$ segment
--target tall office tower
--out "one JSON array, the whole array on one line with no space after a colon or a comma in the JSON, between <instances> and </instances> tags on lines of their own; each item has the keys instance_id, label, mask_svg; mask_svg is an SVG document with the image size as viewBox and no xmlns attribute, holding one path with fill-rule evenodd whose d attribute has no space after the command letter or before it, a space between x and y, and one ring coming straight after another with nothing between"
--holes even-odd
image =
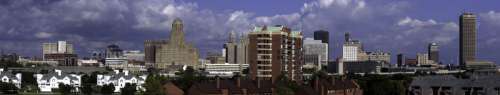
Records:
<instances>
[{"instance_id":1,"label":"tall office tower","mask_svg":"<svg viewBox=\"0 0 500 95\"><path fill-rule=\"evenodd\" d=\"M144 43L144 49L145 57L144 59L146 66L150 67L154 67L156 62L155 63L156 59L156 53L160 47L161 45L166 44L169 42L166 40L146 40Z\"/></svg>"},{"instance_id":2,"label":"tall office tower","mask_svg":"<svg viewBox=\"0 0 500 95\"><path fill-rule=\"evenodd\" d=\"M313 68L317 68L317 70L321 70L322 65L323 66L326 66L328 62L328 44L326 43L322 43L322 40L315 40L311 38L306 38L304 41L303 47L304 53L304 69L305 67L316 66Z\"/></svg>"},{"instance_id":3,"label":"tall office tower","mask_svg":"<svg viewBox=\"0 0 500 95\"><path fill-rule=\"evenodd\" d=\"M401 53L397 55L397 65L400 66L406 65L405 64L405 56Z\"/></svg>"},{"instance_id":4,"label":"tall office tower","mask_svg":"<svg viewBox=\"0 0 500 95\"><path fill-rule=\"evenodd\" d=\"M249 64L248 61L249 61L248 58L248 37L244 36L241 36L239 40L239 44L238 42L237 46L236 63L240 65L240 71L242 71L248 68L243 68L243 65Z\"/></svg>"},{"instance_id":5,"label":"tall office tower","mask_svg":"<svg viewBox=\"0 0 500 95\"><path fill-rule=\"evenodd\" d=\"M430 43L428 46L428 56L429 60L431 60L435 62L435 63L439 63L439 45L436 43Z\"/></svg>"},{"instance_id":6,"label":"tall office tower","mask_svg":"<svg viewBox=\"0 0 500 95\"><path fill-rule=\"evenodd\" d=\"M183 24L181 20L182 19L175 19L172 24L171 33L170 38L167 44L161 44L158 49L157 47L155 50L155 64L157 68L163 69L169 66L170 65L185 65L197 68L198 64L199 54L197 49L191 44L189 44L185 43L184 38Z\"/></svg>"},{"instance_id":7,"label":"tall office tower","mask_svg":"<svg viewBox=\"0 0 500 95\"><path fill-rule=\"evenodd\" d=\"M291 29L280 25L270 27L266 26L260 27L255 27L253 31L248 34L248 38L249 42L248 47L248 55L250 66L250 76L253 80L260 79L266 79L275 80L284 72L287 77L292 80L300 81L302 73L301 70L302 62L302 36L301 32L295 31L291 31Z\"/></svg>"},{"instance_id":8,"label":"tall office tower","mask_svg":"<svg viewBox=\"0 0 500 95\"><path fill-rule=\"evenodd\" d=\"M327 48L326 55L328 55L330 54L329 44L330 46L329 39L329 32L325 30L318 30L314 32L314 40L321 40L322 43L326 43L327 47L325 48ZM329 60L329 57L327 56L325 60L329 61L327 60ZM328 62L325 62L325 63L327 63L322 65L326 66Z\"/></svg>"},{"instance_id":9,"label":"tall office tower","mask_svg":"<svg viewBox=\"0 0 500 95\"><path fill-rule=\"evenodd\" d=\"M74 52L73 45L69 43L68 43L65 41L59 41L56 43L42 43L42 49L43 49L42 53L42 57L45 58L45 55L48 54L74 54Z\"/></svg>"},{"instance_id":10,"label":"tall office tower","mask_svg":"<svg viewBox=\"0 0 500 95\"><path fill-rule=\"evenodd\" d=\"M234 32L230 32L228 40L228 42L224 44L223 57L225 58L225 62L231 64L239 64L240 66L240 72L244 70L243 66L247 66L245 65L248 64L247 55L248 41L246 37L242 36L239 41L236 41L236 36Z\"/></svg>"},{"instance_id":11,"label":"tall office tower","mask_svg":"<svg viewBox=\"0 0 500 95\"><path fill-rule=\"evenodd\" d=\"M314 40L321 40L322 43L326 43L329 44L329 32L324 30L318 30L314 32Z\"/></svg>"},{"instance_id":12,"label":"tall office tower","mask_svg":"<svg viewBox=\"0 0 500 95\"><path fill-rule=\"evenodd\" d=\"M225 62L227 63L234 64L236 63L237 53L238 53L237 50L237 43L235 38L236 38L233 32L230 32L229 35L227 43L224 44L223 57L225 57Z\"/></svg>"},{"instance_id":13,"label":"tall office tower","mask_svg":"<svg viewBox=\"0 0 500 95\"><path fill-rule=\"evenodd\" d=\"M475 60L476 50L476 35L477 31L476 22L476 15L466 12L462 14L459 19L459 32L460 38L459 36L460 42L460 46L459 48L460 52L459 58L460 56L460 64L462 67L466 67L467 64L465 63L468 61L473 61Z\"/></svg>"},{"instance_id":14,"label":"tall office tower","mask_svg":"<svg viewBox=\"0 0 500 95\"><path fill-rule=\"evenodd\" d=\"M360 42L357 40L351 40L346 42L345 42L343 46L342 57L344 62L360 61L368 59L365 57L367 56L365 52L363 51L361 42Z\"/></svg>"}]
</instances>

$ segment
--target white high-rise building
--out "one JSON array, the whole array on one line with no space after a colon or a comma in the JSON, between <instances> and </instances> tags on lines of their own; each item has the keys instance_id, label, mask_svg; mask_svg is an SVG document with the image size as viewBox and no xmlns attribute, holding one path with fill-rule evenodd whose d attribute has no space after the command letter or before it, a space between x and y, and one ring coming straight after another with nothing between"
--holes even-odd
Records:
<instances>
[{"instance_id":1,"label":"white high-rise building","mask_svg":"<svg viewBox=\"0 0 500 95\"><path fill-rule=\"evenodd\" d=\"M322 43L322 41L320 40L315 40L312 38L306 38L304 41L303 47L305 59L304 57L305 64L303 65L307 65L304 67L308 67L310 65L314 65L319 71L321 68L321 66L326 65L327 65L328 61L328 44L326 43Z\"/></svg>"},{"instance_id":2,"label":"white high-rise building","mask_svg":"<svg viewBox=\"0 0 500 95\"><path fill-rule=\"evenodd\" d=\"M363 55L359 53L365 53L362 48L361 42L360 42L356 40L351 40L353 41L348 41L344 43L343 48L342 57L344 62L361 61L361 59L360 55Z\"/></svg>"}]
</instances>

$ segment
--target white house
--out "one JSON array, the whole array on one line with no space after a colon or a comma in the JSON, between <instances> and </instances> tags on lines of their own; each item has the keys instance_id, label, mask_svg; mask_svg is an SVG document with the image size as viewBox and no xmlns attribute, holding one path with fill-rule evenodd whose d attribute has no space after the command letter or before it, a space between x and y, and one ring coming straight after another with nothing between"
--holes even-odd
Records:
<instances>
[{"instance_id":1,"label":"white house","mask_svg":"<svg viewBox=\"0 0 500 95\"><path fill-rule=\"evenodd\" d=\"M0 80L1 82L10 83L14 84L17 88L20 88L21 86L21 73L18 73L14 75L10 72L6 71L3 70L5 69L0 68Z\"/></svg>"},{"instance_id":2,"label":"white house","mask_svg":"<svg viewBox=\"0 0 500 95\"><path fill-rule=\"evenodd\" d=\"M60 70L54 70L54 72L51 72L47 74L36 74L34 75L36 78L38 85L38 86L42 92L51 92L53 88L54 89L59 88L59 85L60 83L73 86L75 89L75 91L78 91L78 89L81 85L81 75L76 74L72 74L62 73L62 71Z\"/></svg>"},{"instance_id":3,"label":"white house","mask_svg":"<svg viewBox=\"0 0 500 95\"><path fill-rule=\"evenodd\" d=\"M130 74L128 70L123 70L121 73L119 70L115 70L113 74L101 75L97 75L97 85L100 86L106 85L109 84L113 84L115 87L115 91L113 92L120 92L121 88L124 88L126 84L126 83L135 84L137 85L137 90L146 90L141 86L144 84L147 77L147 75L136 75Z\"/></svg>"}]
</instances>

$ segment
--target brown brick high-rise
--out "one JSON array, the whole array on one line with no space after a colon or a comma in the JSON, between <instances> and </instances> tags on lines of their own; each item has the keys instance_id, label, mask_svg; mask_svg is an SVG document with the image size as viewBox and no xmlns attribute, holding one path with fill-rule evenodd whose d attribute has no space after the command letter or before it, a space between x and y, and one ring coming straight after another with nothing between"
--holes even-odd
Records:
<instances>
[{"instance_id":1,"label":"brown brick high-rise","mask_svg":"<svg viewBox=\"0 0 500 95\"><path fill-rule=\"evenodd\" d=\"M284 26L279 26L269 27L266 26L262 27L256 27L253 31L248 34L248 38L249 42L248 47L248 58L250 65L249 73L251 78L254 80L259 79L271 80L275 80L283 73L285 73L284 77L285 76L292 80L301 80L301 75L302 73L300 67L302 64L302 53L301 55L302 47L302 34L299 32L291 31L291 29Z\"/></svg>"}]
</instances>

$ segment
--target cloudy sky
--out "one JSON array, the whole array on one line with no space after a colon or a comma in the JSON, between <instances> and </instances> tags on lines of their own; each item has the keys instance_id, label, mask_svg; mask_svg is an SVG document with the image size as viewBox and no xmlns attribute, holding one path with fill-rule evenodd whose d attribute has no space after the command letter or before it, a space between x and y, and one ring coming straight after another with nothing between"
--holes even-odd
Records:
<instances>
[{"instance_id":1,"label":"cloudy sky","mask_svg":"<svg viewBox=\"0 0 500 95\"><path fill-rule=\"evenodd\" d=\"M306 37L312 37L312 31L322 29L330 32L331 41L332 59L341 54L342 39L345 32L350 32L354 39L359 39L364 43L366 51L380 51L390 52L393 56L401 52L410 57L414 57L417 52L425 53L427 43L436 42L441 45L441 60L446 63L456 63L458 58L458 16L465 11L475 13L479 18L478 43L478 58L493 61L500 62L500 53L495 49L500 48L500 8L498 0L479 1L475 0L333 0L182 0L52 0L0 0L0 49L7 52L13 52L28 56L41 56L41 42L51 42L59 40L67 40L74 43L76 51L82 56L87 56L89 51L102 49L108 44L117 44L126 50L143 50L143 40L152 39L168 39L170 24L175 18L181 18L185 25L186 39L197 47L203 55L210 51L220 51L222 45L227 39L228 32L233 31L240 35L247 32L255 26L283 24L297 30L303 31Z\"/></svg>"}]
</instances>

